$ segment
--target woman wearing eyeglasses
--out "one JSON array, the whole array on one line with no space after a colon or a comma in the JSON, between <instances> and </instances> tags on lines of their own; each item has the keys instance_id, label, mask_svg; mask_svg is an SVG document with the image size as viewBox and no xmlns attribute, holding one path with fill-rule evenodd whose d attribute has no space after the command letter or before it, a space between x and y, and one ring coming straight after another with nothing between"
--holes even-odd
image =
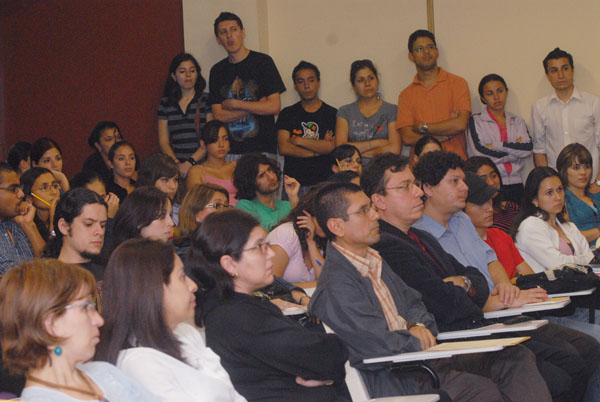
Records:
<instances>
[{"instance_id":1,"label":"woman wearing eyeglasses","mask_svg":"<svg viewBox=\"0 0 600 402\"><path fill-rule=\"evenodd\" d=\"M397 106L382 100L379 91L379 80L377 70L371 60L365 59L355 61L351 64L350 79L353 89L357 97L356 102L340 107L337 116L335 139L335 146L347 143L356 146L363 156L365 164L373 157L385 152L400 154L402 147L401 137L395 126L397 111Z\"/></svg>"},{"instance_id":2,"label":"woman wearing eyeglasses","mask_svg":"<svg viewBox=\"0 0 600 402\"><path fill-rule=\"evenodd\" d=\"M36 214L34 221L42 238L46 241L51 237L54 230L53 224L53 220L56 204L60 197L60 184L56 179L53 173L48 169L40 167L34 167L25 172L20 179L21 186L26 198L36 209Z\"/></svg>"},{"instance_id":3,"label":"woman wearing eyeglasses","mask_svg":"<svg viewBox=\"0 0 600 402\"><path fill-rule=\"evenodd\" d=\"M26 383L20 400L31 402L73 402L77 401L144 402L157 400L131 381L113 365L102 362L88 362L94 355L100 334L99 330L104 321L96 309L97 294L95 281L91 273L74 264L68 264L52 259L38 259L12 268L5 273L0 284L0 340L2 344L2 358L4 366L12 372L25 375Z\"/></svg>"},{"instance_id":4,"label":"woman wearing eyeglasses","mask_svg":"<svg viewBox=\"0 0 600 402\"><path fill-rule=\"evenodd\" d=\"M339 396L338 385L344 385L344 364L347 358L347 350L337 336L310 331L283 315L279 308L264 298L255 296L255 292L273 282L272 260L275 255L266 240L266 232L255 218L239 210L233 209L208 216L194 235L188 261L193 270L201 270L213 279L214 285L206 296L202 308L206 333L207 345L220 356L222 365L227 370L236 389L250 401L274 402L285 401L336 401Z\"/></svg>"},{"instance_id":5,"label":"woman wearing eyeglasses","mask_svg":"<svg viewBox=\"0 0 600 402\"><path fill-rule=\"evenodd\" d=\"M207 123L202 129L200 139L201 146L206 147L206 159L200 164L193 166L189 171L186 180L187 188L191 188L194 184L211 183L223 187L229 192L229 198L232 207L236 205L237 201L236 195L237 191L233 183L233 175L236 165L236 161L229 162L225 159L230 150L229 131L226 124L218 120L214 120Z\"/></svg>"},{"instance_id":6,"label":"woman wearing eyeglasses","mask_svg":"<svg viewBox=\"0 0 600 402\"><path fill-rule=\"evenodd\" d=\"M174 231L174 243L178 255L185 263L186 259L186 254L191 242L191 237L198 226L208 215L231 208L229 204L229 194L227 190L217 185L205 183L207 184L197 184L190 188L183 200L179 215L179 222Z\"/></svg>"}]
</instances>

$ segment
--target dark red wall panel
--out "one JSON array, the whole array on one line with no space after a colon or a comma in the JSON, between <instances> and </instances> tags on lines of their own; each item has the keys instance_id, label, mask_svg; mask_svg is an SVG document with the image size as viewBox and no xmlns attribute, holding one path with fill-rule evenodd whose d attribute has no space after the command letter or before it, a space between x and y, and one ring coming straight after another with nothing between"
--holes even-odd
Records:
<instances>
[{"instance_id":1,"label":"dark red wall panel","mask_svg":"<svg viewBox=\"0 0 600 402\"><path fill-rule=\"evenodd\" d=\"M182 7L181 0L149 0L139 1L105 0L88 1L74 0L46 0L42 1L2 0L0 7L0 88L2 92L0 144L0 157L4 160L7 146L19 140L32 141L41 136L48 136L57 140L63 149L66 173L70 175L80 170L85 157L92 152L87 143L87 136L97 121L114 120L119 124L127 139L134 144L139 155L143 157L158 149L156 137L156 111L171 58L184 49Z\"/></svg>"}]
</instances>

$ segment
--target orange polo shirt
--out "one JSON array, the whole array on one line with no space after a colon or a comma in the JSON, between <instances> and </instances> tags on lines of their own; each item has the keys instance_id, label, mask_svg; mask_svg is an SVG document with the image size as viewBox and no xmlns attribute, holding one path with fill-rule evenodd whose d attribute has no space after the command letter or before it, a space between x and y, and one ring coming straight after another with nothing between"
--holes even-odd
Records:
<instances>
[{"instance_id":1,"label":"orange polo shirt","mask_svg":"<svg viewBox=\"0 0 600 402\"><path fill-rule=\"evenodd\" d=\"M447 72L440 67L438 76L436 81L430 88L426 88L415 74L413 82L400 93L398 103L398 113L396 123L398 129L412 125L417 121L422 121L426 123L435 123L450 119L452 112L463 110L471 112L471 105L469 91L467 83L463 78ZM442 142L443 149L460 155L463 159L467 158L464 132L451 137L448 141Z\"/></svg>"}]
</instances>

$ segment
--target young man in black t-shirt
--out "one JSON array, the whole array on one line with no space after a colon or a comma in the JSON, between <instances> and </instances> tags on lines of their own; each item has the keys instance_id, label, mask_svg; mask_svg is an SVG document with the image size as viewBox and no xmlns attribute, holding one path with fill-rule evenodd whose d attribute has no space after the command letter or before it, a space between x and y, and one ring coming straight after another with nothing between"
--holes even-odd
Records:
<instances>
[{"instance_id":1,"label":"young man in black t-shirt","mask_svg":"<svg viewBox=\"0 0 600 402\"><path fill-rule=\"evenodd\" d=\"M212 111L214 118L227 123L231 134L230 153L234 159L245 153L256 152L276 153L276 134L274 116L280 112L280 94L286 89L275 65L272 59L267 55L247 49L244 45L245 33L241 19L233 13L222 12L213 24L217 42L228 52L228 57L215 64L210 71L209 86L209 102L212 106Z\"/></svg>"},{"instance_id":2,"label":"young man in black t-shirt","mask_svg":"<svg viewBox=\"0 0 600 402\"><path fill-rule=\"evenodd\" d=\"M320 78L320 73L317 66L302 60L294 69L292 75L294 86L300 97L301 101L291 106L285 108L280 112L277 123L277 139L280 154L285 155L284 174L297 179L303 188L310 186L325 180L330 174L328 155L335 146L333 137L335 129L337 109L326 104L319 98Z\"/></svg>"}]
</instances>

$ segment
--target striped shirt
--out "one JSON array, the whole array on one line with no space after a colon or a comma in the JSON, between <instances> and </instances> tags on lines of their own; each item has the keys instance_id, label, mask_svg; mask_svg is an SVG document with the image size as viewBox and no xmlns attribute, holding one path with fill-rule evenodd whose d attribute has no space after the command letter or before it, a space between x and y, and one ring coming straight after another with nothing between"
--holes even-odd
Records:
<instances>
[{"instance_id":1,"label":"striped shirt","mask_svg":"<svg viewBox=\"0 0 600 402\"><path fill-rule=\"evenodd\" d=\"M0 221L0 275L2 275L10 268L23 262L25 262L33 259L33 253L31 245L26 235L18 224L11 219L8 219L4 221Z\"/></svg>"},{"instance_id":2,"label":"striped shirt","mask_svg":"<svg viewBox=\"0 0 600 402\"><path fill-rule=\"evenodd\" d=\"M395 302L388 288L381 278L382 266L382 259L377 251L369 247L367 251L366 259L353 253L334 242L330 243L344 256L348 259L363 277L368 277L371 281L375 293L378 299L383 311L390 331L403 330L407 330L407 323L405 319L399 315Z\"/></svg>"},{"instance_id":3,"label":"striped shirt","mask_svg":"<svg viewBox=\"0 0 600 402\"><path fill-rule=\"evenodd\" d=\"M199 103L200 130L206 123L207 114L211 112L210 106L207 103L208 93L202 93L200 97L194 97L188 106L186 112L182 111L178 103L174 105L168 103L168 97L162 98L158 111L158 120L168 120L168 125L169 137L171 146L175 155L180 162L190 157L199 147L199 133L196 132L196 125L195 123L196 109Z\"/></svg>"}]
</instances>

